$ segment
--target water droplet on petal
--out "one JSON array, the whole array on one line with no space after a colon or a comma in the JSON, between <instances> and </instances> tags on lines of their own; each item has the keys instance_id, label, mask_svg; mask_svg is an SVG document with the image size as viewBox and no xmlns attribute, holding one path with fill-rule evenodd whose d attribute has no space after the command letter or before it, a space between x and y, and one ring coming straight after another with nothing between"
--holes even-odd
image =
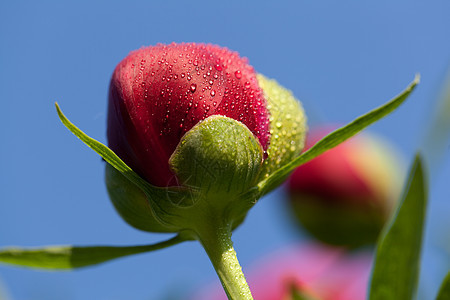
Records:
<instances>
[{"instance_id":1,"label":"water droplet on petal","mask_svg":"<svg viewBox=\"0 0 450 300\"><path fill-rule=\"evenodd\" d=\"M191 92L194 93L196 91L197 85L195 84L191 84L190 89Z\"/></svg>"},{"instance_id":2,"label":"water droplet on petal","mask_svg":"<svg viewBox=\"0 0 450 300\"><path fill-rule=\"evenodd\" d=\"M241 71L237 70L236 72L235 70L235 76L238 80L239 79L242 77Z\"/></svg>"}]
</instances>

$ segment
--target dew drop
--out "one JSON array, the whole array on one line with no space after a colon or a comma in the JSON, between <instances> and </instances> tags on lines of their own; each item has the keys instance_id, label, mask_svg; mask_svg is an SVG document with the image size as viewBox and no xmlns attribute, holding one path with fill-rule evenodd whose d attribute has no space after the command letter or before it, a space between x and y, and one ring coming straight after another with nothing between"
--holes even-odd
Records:
<instances>
[{"instance_id":1,"label":"dew drop","mask_svg":"<svg viewBox=\"0 0 450 300\"><path fill-rule=\"evenodd\" d=\"M235 70L235 76L237 79L241 79L242 76L241 71L237 70L236 72Z\"/></svg>"},{"instance_id":2,"label":"dew drop","mask_svg":"<svg viewBox=\"0 0 450 300\"><path fill-rule=\"evenodd\" d=\"M218 63L216 64L215 65L216 70L221 71L222 71L222 66Z\"/></svg>"},{"instance_id":3,"label":"dew drop","mask_svg":"<svg viewBox=\"0 0 450 300\"><path fill-rule=\"evenodd\" d=\"M215 90L211 90L210 94L213 98L214 97L216 93Z\"/></svg>"},{"instance_id":4,"label":"dew drop","mask_svg":"<svg viewBox=\"0 0 450 300\"><path fill-rule=\"evenodd\" d=\"M275 126L278 128L281 128L282 127L282 123L280 122L276 122Z\"/></svg>"},{"instance_id":5,"label":"dew drop","mask_svg":"<svg viewBox=\"0 0 450 300\"><path fill-rule=\"evenodd\" d=\"M249 81L245 82L245 88L247 89L251 88L249 87L251 86Z\"/></svg>"},{"instance_id":6,"label":"dew drop","mask_svg":"<svg viewBox=\"0 0 450 300\"><path fill-rule=\"evenodd\" d=\"M191 84L190 89L191 92L194 93L196 91L197 85L195 84Z\"/></svg>"}]
</instances>

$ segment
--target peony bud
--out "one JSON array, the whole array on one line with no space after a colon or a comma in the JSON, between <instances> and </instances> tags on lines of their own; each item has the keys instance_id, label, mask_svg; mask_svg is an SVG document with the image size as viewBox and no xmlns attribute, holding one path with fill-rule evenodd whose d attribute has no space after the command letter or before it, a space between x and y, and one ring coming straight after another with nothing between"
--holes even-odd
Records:
<instances>
[{"instance_id":1,"label":"peony bud","mask_svg":"<svg viewBox=\"0 0 450 300\"><path fill-rule=\"evenodd\" d=\"M218 274L229 299L253 299L231 243L231 233L245 218L246 214L262 194L258 184L268 178L272 172L292 161L302 151L306 127L303 109L291 94L276 83L256 74L251 66L236 53L216 46L197 44L172 44L143 48L133 52L116 67L110 84L108 116L108 138L109 146L121 160L117 169L107 164L106 169L106 183L110 197L116 209L126 222L139 229L154 232L177 232L182 239L196 239L202 244ZM285 178L285 173L277 178Z\"/></svg>"},{"instance_id":2,"label":"peony bud","mask_svg":"<svg viewBox=\"0 0 450 300\"><path fill-rule=\"evenodd\" d=\"M239 57L237 53L217 46L198 44L173 44L142 48L132 52L115 68L110 85L108 116L108 146L132 169L152 185L166 189L165 196L157 195L157 202L170 202L178 206L197 206L197 211L205 210L203 205L212 205L237 226L258 197L250 193L259 182L300 154L303 147L306 128L303 109L290 92L255 72L245 59ZM171 216L177 215L180 220L158 221L159 215L148 208L147 195L108 164L106 172L106 181L110 197L119 213L129 224L142 230L162 232L178 230L187 226L185 220L190 219L188 210L167 213Z\"/></svg>"},{"instance_id":3,"label":"peony bud","mask_svg":"<svg viewBox=\"0 0 450 300\"><path fill-rule=\"evenodd\" d=\"M212 115L226 116L245 124L258 140L265 151L269 141L269 113L266 106L266 101L260 88L253 68L236 53L216 46L196 44L172 44L143 48L130 53L116 68L112 77L109 95L108 126L108 137L109 147L136 172L156 186L166 187L180 184L169 165L169 159L183 136L187 132L200 121Z\"/></svg>"},{"instance_id":4,"label":"peony bud","mask_svg":"<svg viewBox=\"0 0 450 300\"><path fill-rule=\"evenodd\" d=\"M392 212L396 200L400 196L403 166L390 145L383 141L370 135L363 134L351 139L328 151L311 161L297 168L291 176L288 182L290 204L297 219L309 233L318 239L326 243L354 247L369 244L374 244L382 228ZM326 134L328 130L314 130L308 138L307 147L312 145Z\"/></svg>"}]
</instances>

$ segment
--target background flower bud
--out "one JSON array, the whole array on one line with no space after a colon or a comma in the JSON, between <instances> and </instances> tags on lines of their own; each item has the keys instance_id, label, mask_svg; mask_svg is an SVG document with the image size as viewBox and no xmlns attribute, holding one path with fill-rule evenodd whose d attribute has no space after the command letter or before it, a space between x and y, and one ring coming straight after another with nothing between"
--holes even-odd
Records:
<instances>
[{"instance_id":1,"label":"background flower bud","mask_svg":"<svg viewBox=\"0 0 450 300\"><path fill-rule=\"evenodd\" d=\"M316 238L326 243L351 247L357 247L362 245L375 243L380 231L389 217L400 194L403 177L403 166L395 151L385 141L367 134L361 134L297 168L288 180L289 202L297 221L311 234ZM308 136L307 147L311 146L331 130L317 129Z\"/></svg>"},{"instance_id":2,"label":"background flower bud","mask_svg":"<svg viewBox=\"0 0 450 300\"><path fill-rule=\"evenodd\" d=\"M164 187L179 184L175 175L169 166L169 159L184 134L200 121L212 115L221 115L229 117L245 124L258 140L265 151L267 149L269 138L269 118L265 99L259 86L253 68L235 52L214 45L193 44L182 44L160 45L140 49L132 52L117 66L111 80L109 96L108 123L108 145L122 160L151 184Z\"/></svg>"}]
</instances>

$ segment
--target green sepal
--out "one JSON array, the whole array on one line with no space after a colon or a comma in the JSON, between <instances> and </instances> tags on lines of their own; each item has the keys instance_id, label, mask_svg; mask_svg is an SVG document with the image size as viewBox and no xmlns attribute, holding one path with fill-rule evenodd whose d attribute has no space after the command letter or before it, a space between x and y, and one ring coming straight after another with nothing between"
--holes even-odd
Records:
<instances>
[{"instance_id":1,"label":"green sepal","mask_svg":"<svg viewBox=\"0 0 450 300\"><path fill-rule=\"evenodd\" d=\"M437 296L436 299L437 300L446 300L450 299L450 272L448 272L441 285Z\"/></svg>"},{"instance_id":2,"label":"green sepal","mask_svg":"<svg viewBox=\"0 0 450 300\"><path fill-rule=\"evenodd\" d=\"M69 270L99 264L111 260L122 257L161 249L178 244L189 239L177 234L174 238L162 242L150 245L132 246L91 246L87 247L65 246L53 246L42 248L29 249L12 247L0 249L0 263L4 263L24 267L51 270Z\"/></svg>"},{"instance_id":3,"label":"green sepal","mask_svg":"<svg viewBox=\"0 0 450 300\"><path fill-rule=\"evenodd\" d=\"M318 156L328 150L336 146L345 141L372 124L391 113L401 105L408 97L420 81L420 76L416 75L414 79L406 89L394 98L385 104L357 118L350 123L332 132L323 138L312 147L290 162L270 175L258 184L261 196L266 194L281 184L289 175L294 169Z\"/></svg>"},{"instance_id":4,"label":"green sepal","mask_svg":"<svg viewBox=\"0 0 450 300\"><path fill-rule=\"evenodd\" d=\"M374 300L381 299L386 300L409 299L413 299L416 291L419 272L421 247L425 215L427 199L427 189L425 176L423 172L422 161L420 156L416 156L415 160L411 168L399 206L394 218L378 242L370 287L369 299Z\"/></svg>"},{"instance_id":5,"label":"green sepal","mask_svg":"<svg viewBox=\"0 0 450 300\"><path fill-rule=\"evenodd\" d=\"M307 129L306 116L300 102L293 96L292 92L279 85L277 81L267 78L261 74L257 74L257 78L259 84L264 93L267 103L267 108L269 112L270 130L270 142L267 151L267 157L264 162L263 169L259 177L261 180L266 178L275 171L279 169L294 159L300 154L304 147L305 140Z\"/></svg>"},{"instance_id":6,"label":"green sepal","mask_svg":"<svg viewBox=\"0 0 450 300\"><path fill-rule=\"evenodd\" d=\"M192 205L196 196L194 191L181 187L174 187L162 188L154 186L150 184L142 178L123 162L113 151L103 144L88 136L67 119L59 107L57 103L55 103L58 115L63 124L76 136L104 159L109 164L127 179L120 178L113 178L113 181L121 181L128 184L125 188L131 191L135 194L145 193L148 206L151 211L151 218L146 226L141 226L140 220L134 224L140 224L138 229L154 232L179 232L180 228L177 221L178 216L177 211L180 207ZM113 199L118 201L127 200L119 197L124 194L120 191L116 190L109 194L119 195ZM129 205L122 203L114 203L116 208ZM111 178L118 174L113 173L106 174ZM151 229L151 224L159 224L153 229ZM146 205L144 203L140 203L141 207ZM110 185L115 187L115 182ZM135 190L137 187L141 192Z\"/></svg>"},{"instance_id":7,"label":"green sepal","mask_svg":"<svg viewBox=\"0 0 450 300\"><path fill-rule=\"evenodd\" d=\"M140 230L152 232L171 232L174 230L166 226L165 226L155 214L149 203L147 194L135 184L129 180L116 169L107 163L105 166L105 181L109 197L116 210L125 221L130 225Z\"/></svg>"},{"instance_id":8,"label":"green sepal","mask_svg":"<svg viewBox=\"0 0 450 300\"><path fill-rule=\"evenodd\" d=\"M241 195L256 185L256 180L261 170L263 159L263 152L259 142L252 133L243 123L227 117L218 115L213 115L200 122L184 135L169 160L169 164L183 185L199 192L210 202L215 201L225 202Z\"/></svg>"}]
</instances>

